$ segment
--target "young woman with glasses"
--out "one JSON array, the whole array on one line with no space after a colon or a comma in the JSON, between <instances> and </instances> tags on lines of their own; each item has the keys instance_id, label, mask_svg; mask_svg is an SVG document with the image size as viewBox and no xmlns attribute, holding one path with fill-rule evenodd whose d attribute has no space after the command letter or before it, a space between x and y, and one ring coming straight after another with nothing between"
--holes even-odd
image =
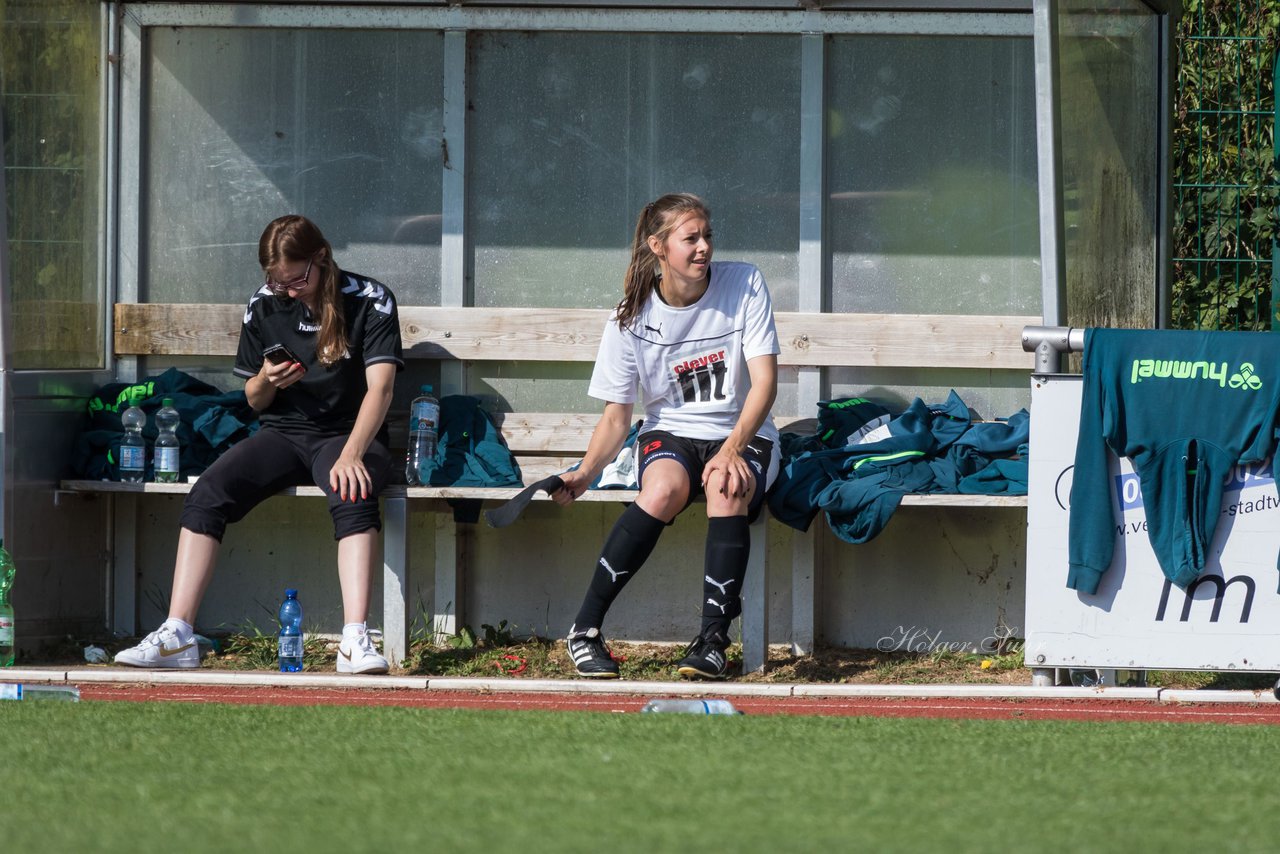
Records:
<instances>
[{"instance_id":1,"label":"young woman with glasses","mask_svg":"<svg viewBox=\"0 0 1280 854\"><path fill-rule=\"evenodd\" d=\"M115 662L138 667L198 667L200 662L193 626L198 608L212 576L226 525L240 520L256 505L285 488L313 483L326 493L334 526L345 623L336 666L340 673L385 673L389 664L376 650L365 628L380 525L378 498L392 468L385 419L391 399L395 374L404 367L396 302L389 288L369 278L340 270L321 231L305 217L290 214L268 224L259 241L259 262L267 278L248 301L233 372L246 380L246 397L260 418L260 430L232 447L200 476L184 503L168 620L139 644L116 655Z\"/></svg>"}]
</instances>

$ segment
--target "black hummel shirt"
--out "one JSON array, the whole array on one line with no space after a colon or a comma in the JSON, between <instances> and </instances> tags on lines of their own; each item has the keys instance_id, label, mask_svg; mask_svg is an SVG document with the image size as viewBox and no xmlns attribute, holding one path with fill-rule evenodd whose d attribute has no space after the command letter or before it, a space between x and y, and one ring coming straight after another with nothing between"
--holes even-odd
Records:
<instances>
[{"instance_id":1,"label":"black hummel shirt","mask_svg":"<svg viewBox=\"0 0 1280 854\"><path fill-rule=\"evenodd\" d=\"M277 296L263 284L250 300L245 312L233 372L246 380L260 373L264 350L279 343L288 348L307 369L301 381L278 391L272 404L259 415L262 425L292 431L338 435L350 432L367 389L365 367L382 362L395 363L397 372L404 368L398 312L394 296L387 287L368 277L342 271L340 277L349 352L333 366L325 367L317 360L316 341L320 324L301 300Z\"/></svg>"}]
</instances>

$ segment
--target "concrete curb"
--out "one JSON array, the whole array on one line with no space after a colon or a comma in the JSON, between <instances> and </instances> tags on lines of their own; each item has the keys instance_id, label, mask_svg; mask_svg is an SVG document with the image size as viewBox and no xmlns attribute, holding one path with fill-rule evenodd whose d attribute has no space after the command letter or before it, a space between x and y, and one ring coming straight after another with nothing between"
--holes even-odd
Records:
<instances>
[{"instance_id":1,"label":"concrete curb","mask_svg":"<svg viewBox=\"0 0 1280 854\"><path fill-rule=\"evenodd\" d=\"M21 682L126 683L270 687L336 688L396 688L426 690L428 677L366 676L333 673L289 674L254 671L211 671L196 669L155 670L129 669L75 668L69 670L53 669L13 669L0 673L0 681Z\"/></svg>"},{"instance_id":2,"label":"concrete curb","mask_svg":"<svg viewBox=\"0 0 1280 854\"><path fill-rule=\"evenodd\" d=\"M431 678L427 687L432 690L543 693L610 694L619 695L716 696L793 697L793 685L781 683L654 682L613 680L556 680L479 678Z\"/></svg>"},{"instance_id":3,"label":"concrete curb","mask_svg":"<svg viewBox=\"0 0 1280 854\"><path fill-rule=\"evenodd\" d=\"M949 684L895 685L838 684L830 685L798 684L793 686L793 696L842 698L857 697L876 697L933 698L938 697L1008 699L1059 699L1158 700L1161 689L1151 688L1045 686Z\"/></svg>"},{"instance_id":4,"label":"concrete curb","mask_svg":"<svg viewBox=\"0 0 1280 854\"><path fill-rule=\"evenodd\" d=\"M1199 704L1268 704L1280 702L1268 690L1197 690L1146 688L947 684L900 685L627 681L574 679L556 680L477 677L360 676L332 673L287 674L261 671L163 670L87 667L79 668L9 668L0 673L0 682L65 683L127 683L347 689L393 689L487 693L604 694L640 696L691 696L803 698L985 698L995 700L1041 699L1096 699Z\"/></svg>"},{"instance_id":5,"label":"concrete curb","mask_svg":"<svg viewBox=\"0 0 1280 854\"><path fill-rule=\"evenodd\" d=\"M1270 690L1259 691L1243 690L1236 691L1216 690L1165 689L1161 693L1160 702L1179 703L1275 703L1280 702Z\"/></svg>"}]
</instances>

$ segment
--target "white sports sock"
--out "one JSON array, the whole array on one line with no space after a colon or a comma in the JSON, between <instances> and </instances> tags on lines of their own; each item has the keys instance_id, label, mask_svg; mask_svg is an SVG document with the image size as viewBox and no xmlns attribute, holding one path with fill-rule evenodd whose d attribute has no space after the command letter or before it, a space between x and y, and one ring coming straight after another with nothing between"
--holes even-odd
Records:
<instances>
[{"instance_id":1,"label":"white sports sock","mask_svg":"<svg viewBox=\"0 0 1280 854\"><path fill-rule=\"evenodd\" d=\"M174 630L180 640L185 641L191 639L194 634L194 629L192 625L178 618L170 617L161 626L167 626Z\"/></svg>"},{"instance_id":2,"label":"white sports sock","mask_svg":"<svg viewBox=\"0 0 1280 854\"><path fill-rule=\"evenodd\" d=\"M354 637L367 633L367 622L354 622L345 624L343 628L343 638Z\"/></svg>"}]
</instances>

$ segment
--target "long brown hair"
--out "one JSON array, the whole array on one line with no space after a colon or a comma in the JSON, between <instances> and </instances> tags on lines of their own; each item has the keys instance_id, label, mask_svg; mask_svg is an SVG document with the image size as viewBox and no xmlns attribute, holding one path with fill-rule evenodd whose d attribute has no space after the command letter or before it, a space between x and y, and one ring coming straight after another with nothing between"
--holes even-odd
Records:
<instances>
[{"instance_id":1,"label":"long brown hair","mask_svg":"<svg viewBox=\"0 0 1280 854\"><path fill-rule=\"evenodd\" d=\"M663 243L675 226L686 214L697 213L709 222L711 217L710 209L698 196L687 193L665 194L644 207L638 217L632 244L631 257L624 279L624 295L616 309L616 318L620 328L626 328L635 317L659 282L661 273L660 260L649 246L649 237L655 237Z\"/></svg>"},{"instance_id":2,"label":"long brown hair","mask_svg":"<svg viewBox=\"0 0 1280 854\"><path fill-rule=\"evenodd\" d=\"M260 237L258 254L261 267L268 274L283 261L295 262L310 261L319 269L318 300L320 330L317 336L316 356L324 366L331 366L345 355L348 348L342 299L340 294L341 274L334 260L331 247L318 227L304 216L294 214L280 217L268 224Z\"/></svg>"}]
</instances>

